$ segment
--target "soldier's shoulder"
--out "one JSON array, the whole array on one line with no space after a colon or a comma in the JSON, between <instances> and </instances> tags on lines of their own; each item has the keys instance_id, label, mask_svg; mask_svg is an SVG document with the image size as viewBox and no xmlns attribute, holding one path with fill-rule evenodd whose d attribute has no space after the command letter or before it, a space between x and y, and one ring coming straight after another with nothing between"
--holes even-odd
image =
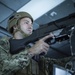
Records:
<instances>
[{"instance_id":1,"label":"soldier's shoulder","mask_svg":"<svg viewBox=\"0 0 75 75\"><path fill-rule=\"evenodd\" d=\"M5 36L3 37L1 37L0 40L0 49L5 50L5 51L9 50L10 46L9 39L9 37Z\"/></svg>"},{"instance_id":2,"label":"soldier's shoulder","mask_svg":"<svg viewBox=\"0 0 75 75\"><path fill-rule=\"evenodd\" d=\"M5 36L4 36L0 38L0 44L5 44L9 41L9 37Z\"/></svg>"}]
</instances>

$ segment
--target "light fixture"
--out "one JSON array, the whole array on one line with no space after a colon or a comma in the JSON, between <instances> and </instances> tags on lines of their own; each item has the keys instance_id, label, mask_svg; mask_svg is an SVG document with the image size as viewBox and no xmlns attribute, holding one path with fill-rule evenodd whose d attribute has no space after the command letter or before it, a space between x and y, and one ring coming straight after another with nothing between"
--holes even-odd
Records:
<instances>
[{"instance_id":1,"label":"light fixture","mask_svg":"<svg viewBox=\"0 0 75 75\"><path fill-rule=\"evenodd\" d=\"M30 13L34 19L35 20L41 16L49 11L58 5L65 1L66 0L32 0L26 4L16 12L23 11Z\"/></svg>"}]
</instances>

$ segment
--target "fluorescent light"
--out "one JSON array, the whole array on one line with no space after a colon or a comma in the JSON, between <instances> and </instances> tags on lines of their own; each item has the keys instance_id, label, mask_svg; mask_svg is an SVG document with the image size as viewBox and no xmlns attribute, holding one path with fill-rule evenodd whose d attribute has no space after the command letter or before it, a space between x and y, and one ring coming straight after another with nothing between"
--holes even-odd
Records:
<instances>
[{"instance_id":1,"label":"fluorescent light","mask_svg":"<svg viewBox=\"0 0 75 75\"><path fill-rule=\"evenodd\" d=\"M35 20L44 14L47 13L47 12L55 7L65 1L66 0L31 0L31 1L27 3L27 4L17 11L19 12L20 11L24 11L30 13L34 19Z\"/></svg>"}]
</instances>

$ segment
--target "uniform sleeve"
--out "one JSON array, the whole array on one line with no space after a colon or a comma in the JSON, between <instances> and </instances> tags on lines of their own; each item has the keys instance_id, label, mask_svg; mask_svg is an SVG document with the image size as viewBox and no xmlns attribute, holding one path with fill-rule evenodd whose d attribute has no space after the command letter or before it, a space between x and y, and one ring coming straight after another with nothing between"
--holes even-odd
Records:
<instances>
[{"instance_id":1,"label":"uniform sleeve","mask_svg":"<svg viewBox=\"0 0 75 75\"><path fill-rule=\"evenodd\" d=\"M25 68L27 65L28 67L28 65L30 61L30 59L28 55L28 48L17 54L13 55L12 55L9 53L10 45L8 41L4 39L0 39L0 63L1 61L0 65L1 67L0 68L0 72L1 70L4 74L5 71L5 73L9 73L11 71L20 70L18 69Z\"/></svg>"}]
</instances>

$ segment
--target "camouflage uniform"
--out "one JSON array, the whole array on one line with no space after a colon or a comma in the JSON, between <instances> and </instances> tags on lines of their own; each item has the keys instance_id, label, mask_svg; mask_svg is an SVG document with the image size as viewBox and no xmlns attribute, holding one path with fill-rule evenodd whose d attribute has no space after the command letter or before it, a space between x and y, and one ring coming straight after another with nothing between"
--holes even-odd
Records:
<instances>
[{"instance_id":1,"label":"camouflage uniform","mask_svg":"<svg viewBox=\"0 0 75 75\"><path fill-rule=\"evenodd\" d=\"M31 65L33 64L31 62L33 61L29 58L31 58L28 54L28 48L30 47L25 47L25 50L23 50L19 53L17 54L11 55L9 51L10 49L10 47L9 38L6 37L2 38L0 40L0 75L15 75L13 74L18 75L32 75L33 71L32 73L33 70L30 69L34 69L31 67L35 64ZM21 19L25 17L27 17L31 19L31 20L33 24L33 19L31 15L29 13L25 12L19 12L17 13L16 13L10 17L8 21L8 25L7 29L9 33L13 34L13 26L19 24L20 20ZM24 37L25 36L26 36L24 32L22 32L21 30L19 27L14 33L18 31L21 31L21 33L23 33Z\"/></svg>"},{"instance_id":2,"label":"camouflage uniform","mask_svg":"<svg viewBox=\"0 0 75 75\"><path fill-rule=\"evenodd\" d=\"M56 64L60 66L64 67L68 69L71 69L68 67L71 67L70 63L67 67L67 63L71 60L72 57L68 57L60 59L49 58L47 57L41 56L39 62L39 75L54 75L52 74L53 70L53 64Z\"/></svg>"},{"instance_id":3,"label":"camouflage uniform","mask_svg":"<svg viewBox=\"0 0 75 75\"><path fill-rule=\"evenodd\" d=\"M22 69L23 69L27 68L25 67L29 65L30 59L28 56L28 52L26 48L24 51L14 55L11 55L9 52L10 48L9 39L10 38L4 37L0 39L0 75L14 75L15 72ZM24 75L25 75L25 74L24 73Z\"/></svg>"},{"instance_id":4,"label":"camouflage uniform","mask_svg":"<svg viewBox=\"0 0 75 75\"><path fill-rule=\"evenodd\" d=\"M40 56L40 58L38 62L38 63L34 61L30 60L29 56L28 55L28 46L26 49L19 53L14 55L11 55L9 52L10 48L9 39L10 38L4 37L0 39L0 75L31 75L35 74L36 75L36 74L41 75L49 75L50 74L51 75L52 71L52 66L53 64L57 64L64 67L66 64L71 58L71 57L60 59L55 59L47 58L43 56ZM39 63L39 67L38 65Z\"/></svg>"}]
</instances>

